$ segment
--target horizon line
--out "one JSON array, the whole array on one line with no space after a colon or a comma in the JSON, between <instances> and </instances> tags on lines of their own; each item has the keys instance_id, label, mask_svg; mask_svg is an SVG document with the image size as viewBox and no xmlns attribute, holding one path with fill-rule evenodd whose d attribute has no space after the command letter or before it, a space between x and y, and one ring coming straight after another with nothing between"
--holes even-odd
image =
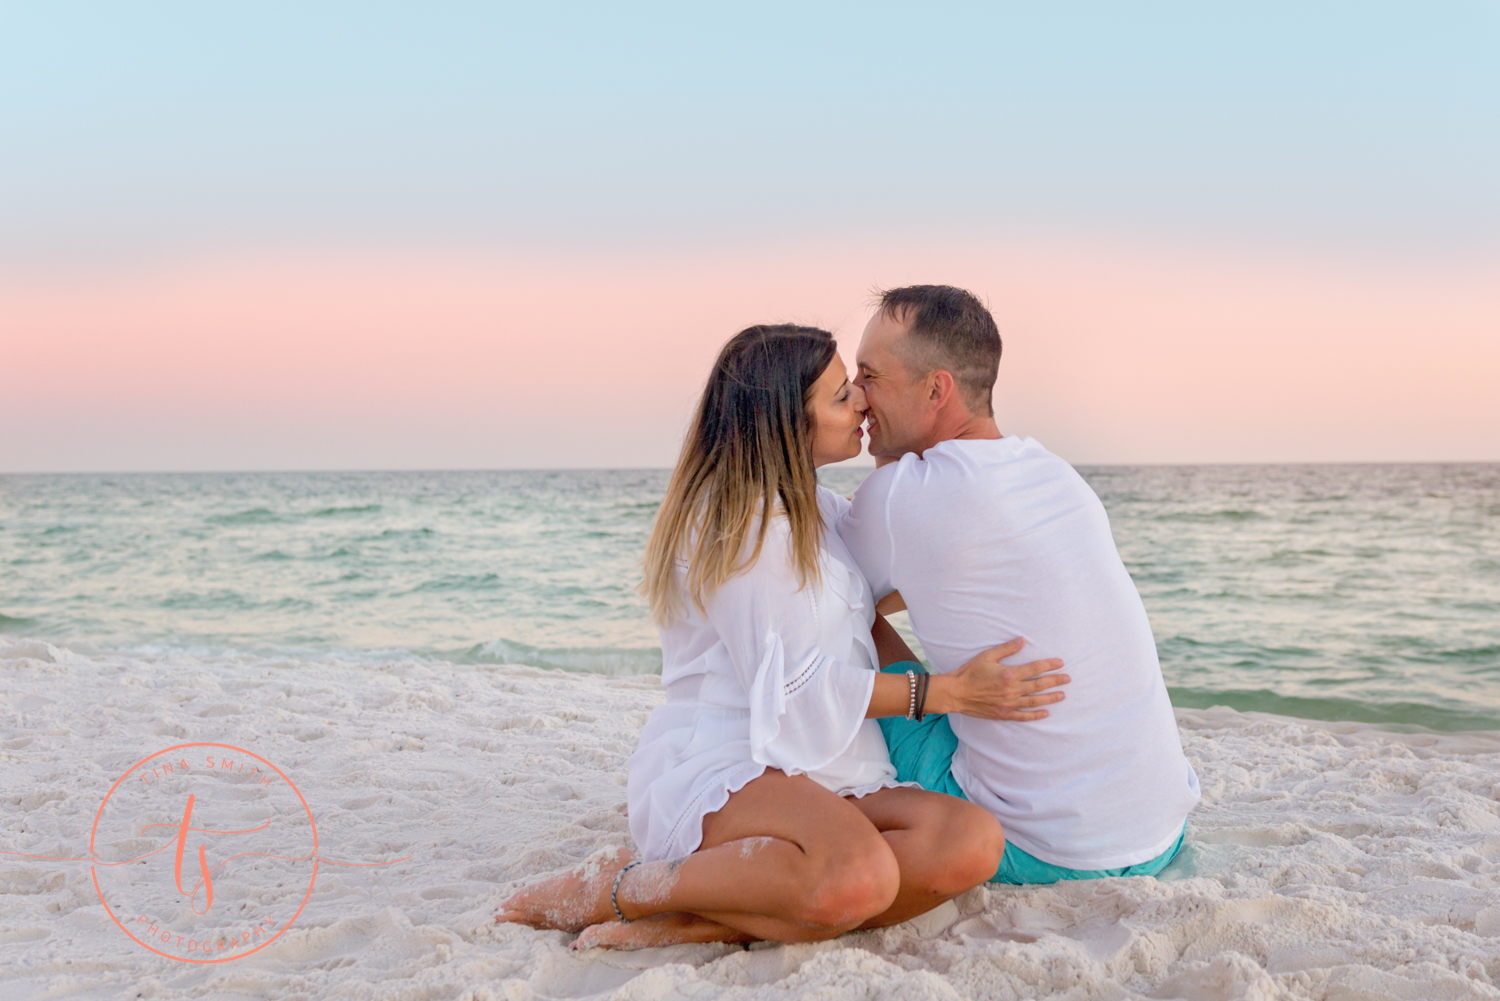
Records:
<instances>
[{"instance_id":1,"label":"horizon line","mask_svg":"<svg viewBox=\"0 0 1500 1001\"><path fill-rule=\"evenodd\" d=\"M596 472L671 472L672 466L475 467L406 467L185 469L63 470L0 470L0 477L44 476L261 475L304 474L316 475L408 473L573 473ZM1301 460L1162 462L1069 462L1075 468L1157 468L1331 466L1357 466L1378 467L1401 466L1500 466L1500 459L1477 460ZM877 468L874 464L841 464L833 464L834 468L872 471Z\"/></svg>"}]
</instances>

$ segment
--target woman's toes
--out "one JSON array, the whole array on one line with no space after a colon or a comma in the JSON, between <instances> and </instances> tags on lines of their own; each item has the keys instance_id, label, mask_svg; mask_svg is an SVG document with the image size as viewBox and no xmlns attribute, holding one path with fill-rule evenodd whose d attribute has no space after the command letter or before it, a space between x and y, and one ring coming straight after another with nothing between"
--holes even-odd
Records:
<instances>
[{"instance_id":1,"label":"woman's toes","mask_svg":"<svg viewBox=\"0 0 1500 1001\"><path fill-rule=\"evenodd\" d=\"M583 930L569 948L580 951L595 947L616 947L631 937L627 926L616 920L591 926Z\"/></svg>"}]
</instances>

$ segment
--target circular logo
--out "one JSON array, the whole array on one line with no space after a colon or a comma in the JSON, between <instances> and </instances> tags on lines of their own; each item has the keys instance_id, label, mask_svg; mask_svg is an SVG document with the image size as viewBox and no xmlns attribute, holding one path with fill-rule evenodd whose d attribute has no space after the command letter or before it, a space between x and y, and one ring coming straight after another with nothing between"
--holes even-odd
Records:
<instances>
[{"instance_id":1,"label":"circular logo","mask_svg":"<svg viewBox=\"0 0 1500 1001\"><path fill-rule=\"evenodd\" d=\"M114 784L97 811L90 841L93 877L100 900L115 923L140 945L166 958L189 963L221 963L255 953L280 937L300 915L312 893L318 870L316 825L304 797L283 771L255 753L230 744L203 742L176 745L139 761Z\"/></svg>"}]
</instances>

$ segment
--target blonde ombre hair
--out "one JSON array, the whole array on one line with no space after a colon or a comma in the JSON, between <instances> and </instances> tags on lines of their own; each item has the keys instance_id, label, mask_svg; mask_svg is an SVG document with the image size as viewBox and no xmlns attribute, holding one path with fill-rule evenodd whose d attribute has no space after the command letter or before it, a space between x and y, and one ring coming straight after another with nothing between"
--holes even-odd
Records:
<instances>
[{"instance_id":1,"label":"blonde ombre hair","mask_svg":"<svg viewBox=\"0 0 1500 1001\"><path fill-rule=\"evenodd\" d=\"M824 527L817 501L809 402L814 385L835 356L836 344L831 333L817 328L782 324L749 327L728 340L714 364L654 524L643 561L644 579L641 588L659 625L668 624L684 612L688 600L702 613L709 597L727 580L753 566L761 553L772 518L780 512L788 519L793 560L802 587L819 581L819 555Z\"/></svg>"}]
</instances>

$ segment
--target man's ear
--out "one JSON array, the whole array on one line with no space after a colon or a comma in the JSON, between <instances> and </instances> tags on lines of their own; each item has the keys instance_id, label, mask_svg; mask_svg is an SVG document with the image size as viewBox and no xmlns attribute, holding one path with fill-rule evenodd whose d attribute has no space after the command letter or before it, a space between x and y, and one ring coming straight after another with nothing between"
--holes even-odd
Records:
<instances>
[{"instance_id":1,"label":"man's ear","mask_svg":"<svg viewBox=\"0 0 1500 1001\"><path fill-rule=\"evenodd\" d=\"M929 396L929 402L937 409L943 408L951 398L956 389L954 378L948 371L939 369L934 371L928 376Z\"/></svg>"}]
</instances>

